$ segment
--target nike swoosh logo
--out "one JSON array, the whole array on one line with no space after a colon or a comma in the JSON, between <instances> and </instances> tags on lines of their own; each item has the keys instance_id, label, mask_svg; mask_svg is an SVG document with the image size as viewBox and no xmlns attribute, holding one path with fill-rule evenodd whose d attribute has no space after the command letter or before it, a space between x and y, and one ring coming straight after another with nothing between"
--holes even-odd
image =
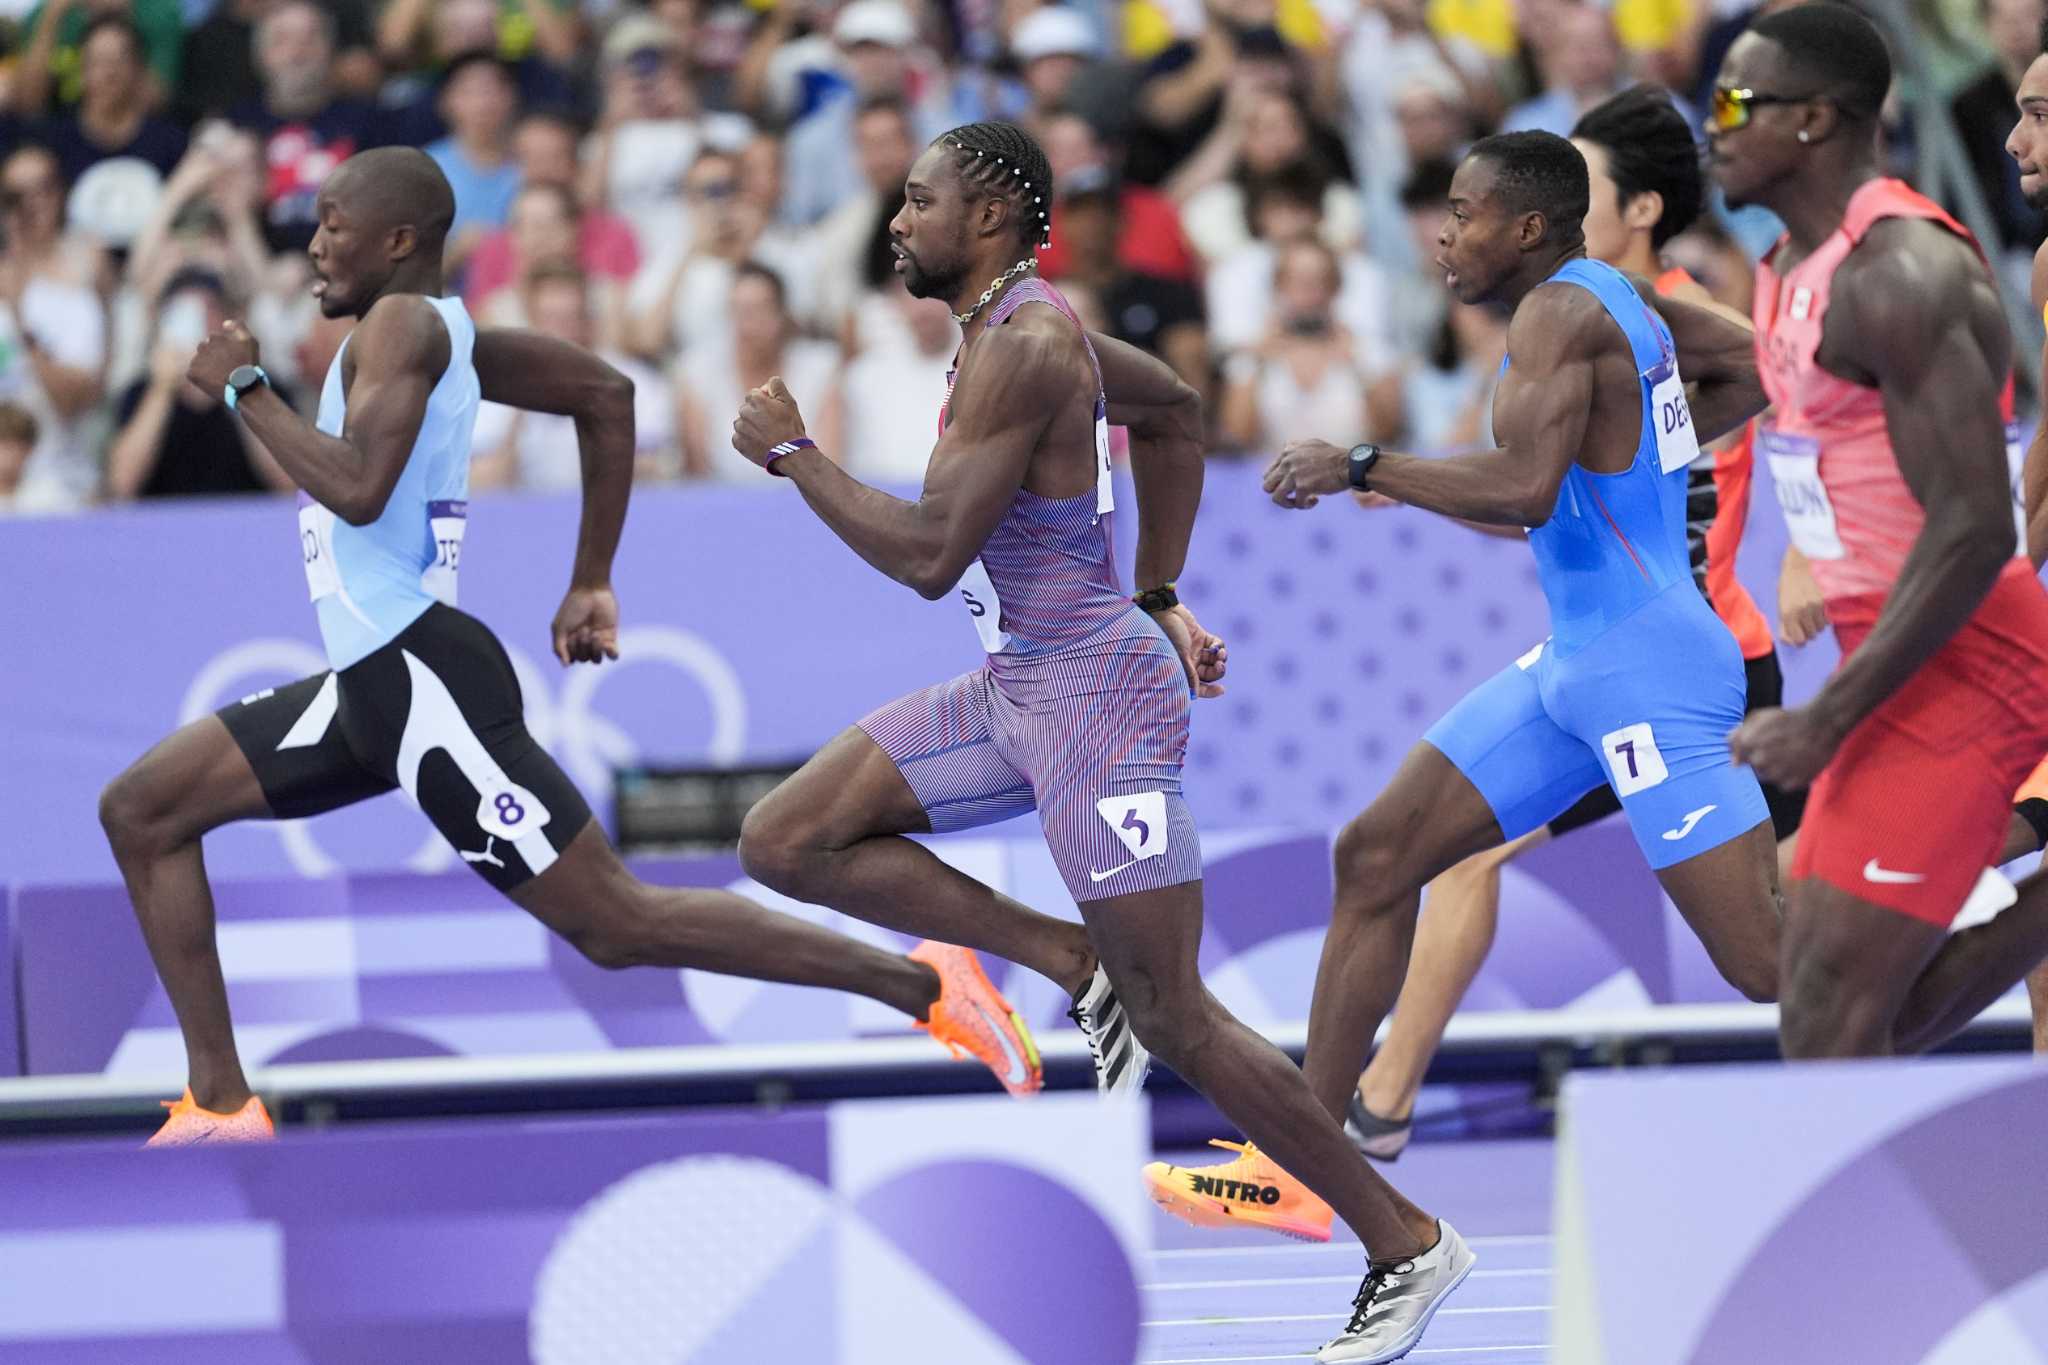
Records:
<instances>
[{"instance_id":1,"label":"nike swoosh logo","mask_svg":"<svg viewBox=\"0 0 2048 1365\"><path fill-rule=\"evenodd\" d=\"M1707 815L1718 808L1716 804L1711 804L1688 813L1679 827L1663 832L1662 838L1668 841L1679 841L1687 838L1700 821Z\"/></svg>"},{"instance_id":2,"label":"nike swoosh logo","mask_svg":"<svg viewBox=\"0 0 2048 1365\"><path fill-rule=\"evenodd\" d=\"M1926 881L1926 875L1892 870L1881 867L1877 859L1873 858L1866 863L1862 874L1865 880L1879 884L1915 884Z\"/></svg>"},{"instance_id":3,"label":"nike swoosh logo","mask_svg":"<svg viewBox=\"0 0 2048 1365\"><path fill-rule=\"evenodd\" d=\"M1091 882L1099 883L1133 866L1144 858L1138 858L1104 871L1090 871Z\"/></svg>"},{"instance_id":4,"label":"nike swoosh logo","mask_svg":"<svg viewBox=\"0 0 2048 1365\"><path fill-rule=\"evenodd\" d=\"M1002 1078L1008 1084L1020 1084L1027 1079L1028 1071L1022 1056L1014 1047L1008 1034L979 1002L972 1002L995 1038L1010 1064L1009 1073Z\"/></svg>"}]
</instances>

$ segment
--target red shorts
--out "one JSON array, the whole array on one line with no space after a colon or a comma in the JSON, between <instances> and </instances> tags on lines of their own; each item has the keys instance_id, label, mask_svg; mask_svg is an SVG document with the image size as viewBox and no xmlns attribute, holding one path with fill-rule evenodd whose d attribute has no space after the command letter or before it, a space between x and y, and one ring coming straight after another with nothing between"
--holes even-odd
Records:
<instances>
[{"instance_id":1,"label":"red shorts","mask_svg":"<svg viewBox=\"0 0 2048 1365\"><path fill-rule=\"evenodd\" d=\"M2025 564L2017 561L1999 579L1981 607L1944 647L1852 731L1811 790L1791 877L1816 877L1860 899L1946 928L2004 841L2016 792L2048 751L2048 594ZM1853 601L1828 604L1846 660L1867 635L1880 602Z\"/></svg>"}]
</instances>

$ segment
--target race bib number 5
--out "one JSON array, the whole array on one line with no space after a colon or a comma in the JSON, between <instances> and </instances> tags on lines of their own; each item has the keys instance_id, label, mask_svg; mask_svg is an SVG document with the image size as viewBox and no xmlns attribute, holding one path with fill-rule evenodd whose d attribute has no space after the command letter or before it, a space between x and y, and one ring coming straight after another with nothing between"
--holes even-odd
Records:
<instances>
[{"instance_id":1,"label":"race bib number 5","mask_svg":"<svg viewBox=\"0 0 2048 1365\"><path fill-rule=\"evenodd\" d=\"M968 567L956 589L972 620L985 652L992 654L1001 652L1009 645L1011 637L1003 627L1001 602L989 574L980 560L976 559Z\"/></svg>"}]
</instances>

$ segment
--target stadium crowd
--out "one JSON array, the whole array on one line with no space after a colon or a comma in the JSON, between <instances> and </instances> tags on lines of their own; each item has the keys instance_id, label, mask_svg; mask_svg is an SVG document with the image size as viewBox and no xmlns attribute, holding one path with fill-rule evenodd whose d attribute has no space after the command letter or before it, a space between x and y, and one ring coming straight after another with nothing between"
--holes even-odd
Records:
<instances>
[{"instance_id":1,"label":"stadium crowd","mask_svg":"<svg viewBox=\"0 0 2048 1365\"><path fill-rule=\"evenodd\" d=\"M348 323L323 320L307 291L314 198L324 175L356 150L397 143L425 146L455 187L454 280L480 322L531 326L594 346L637 381L642 479L758 479L726 439L742 393L778 373L800 397L821 445L864 479L913 481L924 469L956 332L941 301L909 299L891 273L887 226L917 151L947 126L990 117L1020 121L1047 147L1058 192L1042 267L1095 326L1157 353L1205 395L1217 455L1265 452L1310 433L1444 450L1482 442L1505 329L1495 316L1452 304L1429 260L1460 148L1494 128L1568 131L1589 107L1640 80L1662 84L1685 110L1700 109L1722 52L1761 7L1728 0L1007 0L326 0L0 0L0 486L0 511L51 512L144 497L285 489L279 467L184 368L202 336L226 317L247 319L274 381L310 411ZM1924 78L1941 86L2006 249L2029 252L2042 233L2003 151L2017 78L2036 53L2045 0L1919 0L1913 13ZM578 479L573 424L486 405L476 430L473 487L559 488ZM1747 310L1751 259L1775 229L1746 215L1709 214L1665 249L1726 302ZM1916 169L1911 101L1895 89L1887 139L1901 174Z\"/></svg>"}]
</instances>

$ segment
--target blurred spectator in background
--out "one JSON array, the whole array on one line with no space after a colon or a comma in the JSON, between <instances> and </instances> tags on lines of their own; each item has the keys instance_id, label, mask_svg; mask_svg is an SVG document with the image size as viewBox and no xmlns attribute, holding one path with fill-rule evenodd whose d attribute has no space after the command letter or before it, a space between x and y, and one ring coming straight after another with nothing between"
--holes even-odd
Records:
<instances>
[{"instance_id":1,"label":"blurred spectator in background","mask_svg":"<svg viewBox=\"0 0 2048 1365\"><path fill-rule=\"evenodd\" d=\"M574 191L577 184L579 129L565 113L542 111L525 115L514 131L512 144L520 183L508 209L505 229L486 234L470 257L463 293L471 312L481 316L491 295L516 282L524 268L521 236L549 241L550 214L560 215L573 228L573 259L596 284L599 295L630 282L641 266L641 252L631 227L624 219L591 206L580 206ZM543 202L534 207L522 230L520 204L531 191L541 191Z\"/></svg>"},{"instance_id":2,"label":"blurred spectator in background","mask_svg":"<svg viewBox=\"0 0 2048 1365\"><path fill-rule=\"evenodd\" d=\"M1474 135L1473 115L1461 88L1441 71L1417 72L1395 95L1393 109L1400 142L1401 164L1411 168L1433 161L1458 161Z\"/></svg>"},{"instance_id":3,"label":"blurred spectator in background","mask_svg":"<svg viewBox=\"0 0 2048 1365\"><path fill-rule=\"evenodd\" d=\"M2026 69L2041 52L2041 31L2048 9L2041 0L1982 0L1981 11L1993 58L1981 75L1953 96L1951 112L1978 185L1997 224L2003 247L2031 249L2042 240L2044 217L2029 207L2020 191L2017 161L2005 152L2004 142L2015 121L2015 92Z\"/></svg>"},{"instance_id":4,"label":"blurred spectator in background","mask_svg":"<svg viewBox=\"0 0 2048 1365\"><path fill-rule=\"evenodd\" d=\"M115 159L136 159L152 167L159 177L169 175L185 152L186 134L178 125L150 114L152 91L142 34L126 16L106 16L91 21L81 43L81 97L74 109L46 120L34 136L55 151L66 180L75 186L96 164Z\"/></svg>"},{"instance_id":5,"label":"blurred spectator in background","mask_svg":"<svg viewBox=\"0 0 2048 1365\"><path fill-rule=\"evenodd\" d=\"M1275 323L1280 259L1284 250L1304 240L1323 241L1324 187L1319 175L1299 164L1253 180L1248 187L1247 211L1254 239L1216 264L1206 278L1206 297L1211 345L1219 355L1259 347L1269 336ZM1383 365L1389 345L1389 290L1385 274L1360 253L1343 253L1336 279L1335 318L1349 331L1363 367L1372 371Z\"/></svg>"},{"instance_id":6,"label":"blurred spectator in background","mask_svg":"<svg viewBox=\"0 0 2048 1365\"><path fill-rule=\"evenodd\" d=\"M1745 317L1752 316L1755 274L1752 259L1713 214L1702 214L1693 225L1667 242L1663 253L1671 264L1685 270L1719 302Z\"/></svg>"},{"instance_id":7,"label":"blurred spectator in background","mask_svg":"<svg viewBox=\"0 0 2048 1365\"><path fill-rule=\"evenodd\" d=\"M222 277L202 270L187 270L168 280L156 313L148 375L128 387L115 410L118 432L108 450L107 491L112 499L292 490L294 484L245 425L226 408L223 393L200 389L186 373L200 342L229 318L243 313L239 301L230 301ZM292 402L289 389L279 393Z\"/></svg>"},{"instance_id":8,"label":"blurred spectator in background","mask_svg":"<svg viewBox=\"0 0 2048 1365\"><path fill-rule=\"evenodd\" d=\"M1042 123L1067 105L1077 75L1101 53L1101 42L1095 24L1078 9L1059 4L1048 4L1029 11L1016 23L1009 40L1009 49L1021 72L1029 104L1017 120L1038 135Z\"/></svg>"},{"instance_id":9,"label":"blurred spectator in background","mask_svg":"<svg viewBox=\"0 0 2048 1365\"><path fill-rule=\"evenodd\" d=\"M0 402L0 515L34 510L19 501L18 494L25 468L38 440L38 425L33 413L17 403Z\"/></svg>"},{"instance_id":10,"label":"blurred spectator in background","mask_svg":"<svg viewBox=\"0 0 2048 1365\"><path fill-rule=\"evenodd\" d=\"M1119 198L1105 171L1087 170L1069 179L1058 191L1067 260L1057 282L1078 284L1093 297L1109 334L1161 357L1197 392L1207 394L1212 386L1202 298L1193 285L1131 270L1118 260Z\"/></svg>"},{"instance_id":11,"label":"blurred spectator in background","mask_svg":"<svg viewBox=\"0 0 2048 1365\"><path fill-rule=\"evenodd\" d=\"M1382 186L1390 199L1411 169L1396 108L1398 100L1419 82L1463 94L1454 101L1479 125L1489 125L1500 113L1499 96L1485 52L1464 38L1442 36L1426 21L1427 0L1381 0L1363 8L1348 32L1340 58L1341 80L1352 119L1350 143L1353 161L1367 180Z\"/></svg>"},{"instance_id":12,"label":"blurred spectator in background","mask_svg":"<svg viewBox=\"0 0 2048 1365\"><path fill-rule=\"evenodd\" d=\"M404 71L437 60L443 63L477 52L488 52L515 64L531 56L565 69L577 62L583 31L576 0L387 0L378 19L375 33L380 56L393 71Z\"/></svg>"},{"instance_id":13,"label":"blurred spectator in background","mask_svg":"<svg viewBox=\"0 0 2048 1365\"><path fill-rule=\"evenodd\" d=\"M1387 331L1390 349L1401 355L1425 354L1437 350L1449 298L1441 270L1433 261L1439 250L1437 241L1448 215L1450 190L1456 163L1444 159L1419 163L1402 184L1399 199L1404 251L1417 265L1388 271Z\"/></svg>"},{"instance_id":14,"label":"blurred spectator in background","mask_svg":"<svg viewBox=\"0 0 2048 1365\"><path fill-rule=\"evenodd\" d=\"M845 85L831 90L790 129L786 142L787 171L783 217L794 224L813 224L863 188L859 169L847 152L853 141L853 124L859 107L876 99L895 99L906 103L920 147L952 124L943 105L934 100L919 101L911 89L910 51L917 37L910 12L894 0L855 0L839 11L832 28Z\"/></svg>"},{"instance_id":15,"label":"blurred spectator in background","mask_svg":"<svg viewBox=\"0 0 2048 1365\"><path fill-rule=\"evenodd\" d=\"M494 54L479 52L458 59L448 69L441 88L439 109L451 134L425 148L448 179L454 193L455 213L446 256L447 270L458 274L486 235L508 223L512 202L521 184L521 171L514 154L513 132L520 96L513 72Z\"/></svg>"},{"instance_id":16,"label":"blurred spectator in background","mask_svg":"<svg viewBox=\"0 0 2048 1365\"><path fill-rule=\"evenodd\" d=\"M822 296L828 286L836 282L822 259L812 230L789 225L780 216L784 195L784 160L782 139L771 132L754 132L739 148L740 208L744 229L752 238L751 258L775 270L783 281L791 312L808 326L823 326L819 319ZM848 280L856 288L859 276L857 270ZM869 152L857 143L856 154L866 156Z\"/></svg>"},{"instance_id":17,"label":"blurred spectator in background","mask_svg":"<svg viewBox=\"0 0 2048 1365\"><path fill-rule=\"evenodd\" d=\"M653 253L659 245L684 240L691 223L680 190L689 167L706 145L706 121L701 117L683 53L673 28L648 14L635 12L623 16L608 33L602 49L603 113L584 170L580 197L589 204L606 205L630 224L644 253Z\"/></svg>"},{"instance_id":18,"label":"blurred spectator in background","mask_svg":"<svg viewBox=\"0 0 2048 1365\"><path fill-rule=\"evenodd\" d=\"M1505 351L1507 319L1489 307L1459 304L1449 299L1435 344L1420 354L1410 354L1371 387L1368 397L1368 424L1378 435L1368 438L1428 453L1442 454L1493 446L1491 404Z\"/></svg>"},{"instance_id":19,"label":"blurred spectator in background","mask_svg":"<svg viewBox=\"0 0 2048 1365\"><path fill-rule=\"evenodd\" d=\"M812 230L812 244L819 285L814 310L794 309L829 334L838 335L856 306L863 283L863 265L879 233L886 240L886 225L902 205L904 185L920 146L914 139L909 110L900 100L881 96L862 105L852 125L853 150L863 183L860 192L850 195Z\"/></svg>"},{"instance_id":20,"label":"blurred spectator in background","mask_svg":"<svg viewBox=\"0 0 2048 1365\"><path fill-rule=\"evenodd\" d=\"M261 100L264 87L256 59L256 29L262 17L277 7L278 0L218 0L202 23L185 35L180 77L172 93L173 110L179 121L190 126L205 118L223 116L238 107ZM322 0L322 9L334 19L337 53L333 70L334 85L338 92L365 99L375 96L384 71L374 52L368 0Z\"/></svg>"},{"instance_id":21,"label":"blurred spectator in background","mask_svg":"<svg viewBox=\"0 0 2048 1365\"><path fill-rule=\"evenodd\" d=\"M1056 197L1067 180L1094 175L1117 177L1119 233L1117 245L1118 260L1126 269L1166 279L1193 282L1200 277L1200 261L1183 233L1177 208L1160 190L1123 179L1100 130L1076 111L1059 111L1042 120L1042 142L1053 177ZM1062 223L1063 208L1056 198L1051 225L1052 246L1040 252L1041 269L1048 277L1058 278L1069 270Z\"/></svg>"},{"instance_id":22,"label":"blurred spectator in background","mask_svg":"<svg viewBox=\"0 0 2048 1365\"><path fill-rule=\"evenodd\" d=\"M832 344L799 338L788 311L781 281L772 270L747 260L735 269L730 286L729 329L725 335L707 338L685 351L675 369L684 473L689 477L745 482L760 481L762 470L731 448L732 420L747 392L779 374L803 410L810 436L829 457L844 459L839 349Z\"/></svg>"},{"instance_id":23,"label":"blurred spectator in background","mask_svg":"<svg viewBox=\"0 0 2048 1365\"><path fill-rule=\"evenodd\" d=\"M28 16L24 27L28 37L19 60L15 63L8 96L12 110L23 117L35 117L54 107L69 108L79 102L84 92L83 48L88 29L98 18L128 18L143 36L152 108L177 86L184 31L180 0L44 0Z\"/></svg>"},{"instance_id":24,"label":"blurred spectator in background","mask_svg":"<svg viewBox=\"0 0 2048 1365\"><path fill-rule=\"evenodd\" d=\"M1322 233L1332 248L1345 252L1357 246L1362 232L1357 191L1325 163L1311 139L1312 119L1306 106L1290 93L1233 85L1223 116L1211 138L1168 180L1166 190L1179 204L1185 235L1204 259L1214 263L1252 241L1246 213L1245 184L1253 178L1294 168L1323 182Z\"/></svg>"},{"instance_id":25,"label":"blurred spectator in background","mask_svg":"<svg viewBox=\"0 0 2048 1365\"><path fill-rule=\"evenodd\" d=\"M1299 86L1303 77L1293 51L1274 25L1275 0L1207 0L1205 24L1199 38L1174 42L1151 60L1141 75L1135 103L1139 118L1122 171L1141 184L1161 185L1212 134L1223 118L1227 96L1241 100L1258 91L1290 92Z\"/></svg>"},{"instance_id":26,"label":"blurred spectator in background","mask_svg":"<svg viewBox=\"0 0 2048 1365\"><path fill-rule=\"evenodd\" d=\"M592 268L585 225L573 192L559 183L541 181L521 189L514 201L510 228L493 248L491 279L465 298L477 320L492 326L532 326L525 309L535 281L545 275L558 278L565 267L579 271L587 309L594 317L593 333L602 347L616 348L624 335L627 291L631 278L611 266Z\"/></svg>"},{"instance_id":27,"label":"blurred spectator in background","mask_svg":"<svg viewBox=\"0 0 2048 1365\"><path fill-rule=\"evenodd\" d=\"M1343 276L1337 255L1321 241L1306 235L1279 251L1273 278L1274 306L1267 330L1255 346L1231 355L1224 365L1226 380L1218 423L1225 442L1239 450L1262 454L1276 452L1288 441L1311 438L1360 441L1382 438L1368 420L1366 393L1372 377L1368 361L1348 329L1339 322L1334 311Z\"/></svg>"},{"instance_id":28,"label":"blurred spectator in background","mask_svg":"<svg viewBox=\"0 0 2048 1365\"><path fill-rule=\"evenodd\" d=\"M863 481L915 485L922 481L935 440L938 411L947 393L947 378L960 335L944 300L912 298L891 275L862 308L861 350L846 368L843 387L845 412L845 468Z\"/></svg>"},{"instance_id":29,"label":"blurred spectator in background","mask_svg":"<svg viewBox=\"0 0 2048 1365\"><path fill-rule=\"evenodd\" d=\"M316 225L314 203L321 183L343 159L383 141L376 109L360 100L337 95L334 83L336 25L331 15L309 0L284 0L263 16L255 30L256 60L264 91L260 102L240 106L229 114L232 122L259 138L266 174L265 233L272 251L302 253L310 242Z\"/></svg>"},{"instance_id":30,"label":"blurred spectator in background","mask_svg":"<svg viewBox=\"0 0 2048 1365\"><path fill-rule=\"evenodd\" d=\"M91 418L103 395L107 350L107 313L99 291L97 252L88 244L67 238L62 228L66 190L56 158L45 149L27 145L0 161L0 401L24 407L35 419L41 431L17 496L22 505L42 509L80 506L94 495L101 480Z\"/></svg>"},{"instance_id":31,"label":"blurred spectator in background","mask_svg":"<svg viewBox=\"0 0 2048 1365\"><path fill-rule=\"evenodd\" d=\"M1503 131L1541 130L1567 137L1583 113L1619 92L1629 84L1623 72L1622 52L1609 11L1587 2L1562 5L1552 27L1535 50L1545 90L1509 111L1501 126Z\"/></svg>"},{"instance_id":32,"label":"blurred spectator in background","mask_svg":"<svg viewBox=\"0 0 2048 1365\"><path fill-rule=\"evenodd\" d=\"M717 345L731 334L729 310L736 267L750 259L757 219L741 203L737 157L722 151L705 151L691 167L683 183L690 224L687 238L653 254L632 284L628 297L627 349L653 363L692 348Z\"/></svg>"},{"instance_id":33,"label":"blurred spectator in background","mask_svg":"<svg viewBox=\"0 0 2048 1365\"><path fill-rule=\"evenodd\" d=\"M533 269L523 284L525 324L543 333L595 350L634 381L636 480L675 479L679 473L676 451L675 404L669 385L657 372L602 344L595 331L596 319L586 277L573 263L552 262ZM576 489L581 485L580 447L573 418L527 411L488 402L480 405L474 435L470 486L475 489L508 486L547 491Z\"/></svg>"}]
</instances>

